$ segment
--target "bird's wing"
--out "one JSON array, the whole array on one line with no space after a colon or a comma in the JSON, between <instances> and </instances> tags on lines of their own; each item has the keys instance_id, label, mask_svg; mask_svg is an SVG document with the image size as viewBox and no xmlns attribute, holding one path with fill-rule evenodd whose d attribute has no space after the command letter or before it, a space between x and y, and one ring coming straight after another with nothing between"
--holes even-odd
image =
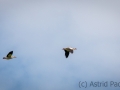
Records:
<instances>
[{"instance_id":1,"label":"bird's wing","mask_svg":"<svg viewBox=\"0 0 120 90\"><path fill-rule=\"evenodd\" d=\"M7 57L11 57L13 53L13 51L10 51L7 55Z\"/></svg>"},{"instance_id":2,"label":"bird's wing","mask_svg":"<svg viewBox=\"0 0 120 90\"><path fill-rule=\"evenodd\" d=\"M69 52L65 50L64 49L66 58L68 58L69 54Z\"/></svg>"},{"instance_id":3,"label":"bird's wing","mask_svg":"<svg viewBox=\"0 0 120 90\"><path fill-rule=\"evenodd\" d=\"M72 55L74 51L72 49L71 51Z\"/></svg>"}]
</instances>

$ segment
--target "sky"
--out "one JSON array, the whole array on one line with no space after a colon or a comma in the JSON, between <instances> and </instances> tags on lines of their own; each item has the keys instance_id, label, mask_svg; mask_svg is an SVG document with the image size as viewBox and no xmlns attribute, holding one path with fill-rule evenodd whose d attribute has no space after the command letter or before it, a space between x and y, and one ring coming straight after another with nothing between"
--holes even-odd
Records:
<instances>
[{"instance_id":1,"label":"sky","mask_svg":"<svg viewBox=\"0 0 120 90\"><path fill-rule=\"evenodd\" d=\"M0 90L80 90L81 82L86 82L82 85L87 85L87 88L82 87L82 90L120 90L120 69L119 71L120 65L120 0L48 0L50 1L44 0L0 0L0 47L1 45L0 52L0 58L1 56L0 65ZM71 53L68 58L65 58L64 51L61 49L66 47L72 47L77 48L72 55ZM4 60L3 57L7 55L9 51L13 51L13 55L17 57L17 58L9 60ZM91 82L95 83L96 82L108 83L108 86L102 85L101 87L90 85ZM117 86L113 85L109 86L111 82L117 83Z\"/></svg>"}]
</instances>

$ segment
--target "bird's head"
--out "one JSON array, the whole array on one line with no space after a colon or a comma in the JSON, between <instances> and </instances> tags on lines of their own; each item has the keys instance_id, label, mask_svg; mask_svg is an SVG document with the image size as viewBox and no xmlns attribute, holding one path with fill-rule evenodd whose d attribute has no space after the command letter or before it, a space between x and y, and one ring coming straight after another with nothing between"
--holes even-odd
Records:
<instances>
[{"instance_id":1,"label":"bird's head","mask_svg":"<svg viewBox=\"0 0 120 90\"><path fill-rule=\"evenodd\" d=\"M16 56L12 56L12 58L18 58Z\"/></svg>"},{"instance_id":2,"label":"bird's head","mask_svg":"<svg viewBox=\"0 0 120 90\"><path fill-rule=\"evenodd\" d=\"M77 48L74 48L74 50L77 50Z\"/></svg>"}]
</instances>

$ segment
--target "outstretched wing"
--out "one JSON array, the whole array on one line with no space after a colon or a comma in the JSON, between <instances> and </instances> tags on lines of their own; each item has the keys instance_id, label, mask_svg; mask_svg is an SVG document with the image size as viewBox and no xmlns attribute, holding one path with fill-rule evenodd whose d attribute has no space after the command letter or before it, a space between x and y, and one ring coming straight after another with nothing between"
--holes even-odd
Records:
<instances>
[{"instance_id":1,"label":"outstretched wing","mask_svg":"<svg viewBox=\"0 0 120 90\"><path fill-rule=\"evenodd\" d=\"M11 57L13 53L13 51L10 51L7 55L7 57Z\"/></svg>"},{"instance_id":2,"label":"outstretched wing","mask_svg":"<svg viewBox=\"0 0 120 90\"><path fill-rule=\"evenodd\" d=\"M69 54L69 52L65 50L64 49L66 58L68 58Z\"/></svg>"}]
</instances>

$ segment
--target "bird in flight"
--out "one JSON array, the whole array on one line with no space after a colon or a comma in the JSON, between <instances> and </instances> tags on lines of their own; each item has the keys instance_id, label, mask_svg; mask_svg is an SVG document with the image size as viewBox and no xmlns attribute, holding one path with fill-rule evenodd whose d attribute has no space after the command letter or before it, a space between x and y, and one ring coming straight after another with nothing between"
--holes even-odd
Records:
<instances>
[{"instance_id":1,"label":"bird in flight","mask_svg":"<svg viewBox=\"0 0 120 90\"><path fill-rule=\"evenodd\" d=\"M68 47L67 48L63 48L63 49L65 52L65 57L68 58L70 52L71 53L73 54L73 50L76 50L76 48Z\"/></svg>"},{"instance_id":2,"label":"bird in flight","mask_svg":"<svg viewBox=\"0 0 120 90\"><path fill-rule=\"evenodd\" d=\"M5 58L4 56L3 59L9 60L10 59L16 58L17 57L13 56L12 57L13 51L10 51Z\"/></svg>"}]
</instances>

